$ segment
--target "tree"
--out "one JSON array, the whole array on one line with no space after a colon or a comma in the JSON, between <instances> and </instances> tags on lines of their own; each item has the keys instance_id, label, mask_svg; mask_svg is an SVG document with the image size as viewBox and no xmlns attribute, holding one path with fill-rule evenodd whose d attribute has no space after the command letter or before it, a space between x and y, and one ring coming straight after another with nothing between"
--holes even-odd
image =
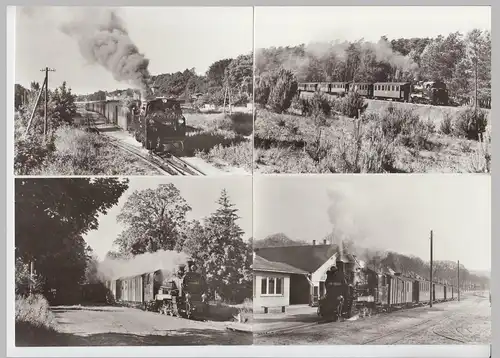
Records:
<instances>
[{"instance_id":1,"label":"tree","mask_svg":"<svg viewBox=\"0 0 500 358\"><path fill-rule=\"evenodd\" d=\"M239 218L237 214L238 211L230 201L226 191L222 190L221 195L218 201L219 207L213 214L206 218L203 226L198 222L192 222L190 228L188 236L184 244L184 249L193 256L206 277L208 286L212 288L223 300L238 301L249 295L248 290L251 285L252 248L242 240L243 232L236 222Z\"/></svg>"},{"instance_id":2,"label":"tree","mask_svg":"<svg viewBox=\"0 0 500 358\"><path fill-rule=\"evenodd\" d=\"M470 70L470 74L473 79L473 85L471 89L474 94L474 98L479 99L481 90L485 88L491 88L491 46L490 33L488 32L483 33L480 29L474 29L467 34L465 39L467 56L469 60Z\"/></svg>"},{"instance_id":3,"label":"tree","mask_svg":"<svg viewBox=\"0 0 500 358\"><path fill-rule=\"evenodd\" d=\"M53 130L62 124L71 124L77 112L75 102L76 96L72 94L71 89L67 87L65 80L60 87L56 88L52 94L51 99L51 107L50 115L51 119L50 122Z\"/></svg>"},{"instance_id":4,"label":"tree","mask_svg":"<svg viewBox=\"0 0 500 358\"><path fill-rule=\"evenodd\" d=\"M293 98L297 92L298 84L292 72L282 68L277 72L275 85L271 89L268 102L269 106L277 113L281 113L287 110L290 106Z\"/></svg>"},{"instance_id":5,"label":"tree","mask_svg":"<svg viewBox=\"0 0 500 358\"><path fill-rule=\"evenodd\" d=\"M34 260L35 271L45 280L45 292L52 288L69 292L77 285L84 281L87 259L86 244L82 237L87 232L98 228L98 215L107 213L110 208L117 204L120 197L128 187L128 181L112 178L85 178L33 179L17 179L15 183L15 254L23 263L28 264Z\"/></svg>"},{"instance_id":6,"label":"tree","mask_svg":"<svg viewBox=\"0 0 500 358\"><path fill-rule=\"evenodd\" d=\"M184 225L186 214L192 209L180 194L180 192L172 183L159 185L157 189L148 189L140 191L136 191L128 198L117 219L121 223L125 224L126 227L115 241L121 253L135 255L148 252L152 253L161 250L173 250L176 246L180 236L179 229Z\"/></svg>"},{"instance_id":7,"label":"tree","mask_svg":"<svg viewBox=\"0 0 500 358\"><path fill-rule=\"evenodd\" d=\"M226 72L226 70L233 60L231 59L223 59L212 63L206 73L207 82L210 87L222 87L224 83Z\"/></svg>"}]
</instances>

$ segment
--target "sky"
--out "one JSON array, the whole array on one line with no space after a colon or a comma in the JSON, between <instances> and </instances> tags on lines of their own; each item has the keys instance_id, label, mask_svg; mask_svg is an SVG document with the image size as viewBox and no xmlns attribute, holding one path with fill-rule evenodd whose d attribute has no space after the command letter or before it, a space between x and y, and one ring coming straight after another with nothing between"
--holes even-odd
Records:
<instances>
[{"instance_id":1,"label":"sky","mask_svg":"<svg viewBox=\"0 0 500 358\"><path fill-rule=\"evenodd\" d=\"M107 215L99 215L99 228L88 233L84 238L100 259L104 259L105 255L112 247L114 241L123 229L122 224L118 224L116 219L127 199L135 190L154 189L160 184L173 183L179 190L181 195L193 209L188 214L186 219L203 219L218 209L217 201L221 195L221 190L225 188L231 201L239 211L238 224L244 232L244 239L246 240L252 237L252 176L228 176L226 177L214 177L192 178L188 177L178 178L144 177L130 177L129 187L119 200L118 204L108 211Z\"/></svg>"},{"instance_id":2,"label":"sky","mask_svg":"<svg viewBox=\"0 0 500 358\"><path fill-rule=\"evenodd\" d=\"M432 229L434 238L434 260L458 260L470 270L489 270L491 266L491 191L490 176L483 175L425 174L406 175L390 175L294 176L254 176L254 239L261 239L271 234L282 232L292 239L321 242L326 235L332 232L334 225L347 233L365 232L365 238L356 241L361 247L383 249L416 256L429 261L429 237ZM335 217L332 223L329 213L333 213Z\"/></svg>"},{"instance_id":3,"label":"sky","mask_svg":"<svg viewBox=\"0 0 500 358\"><path fill-rule=\"evenodd\" d=\"M140 52L150 59L149 69L152 74L169 73L179 71L194 67L199 74L204 74L213 62L226 58L234 58L240 55L251 53L253 46L253 9L249 7L126 7L118 8L118 12L126 24L129 35L138 47ZM113 90L129 86L115 81L109 72L95 65L89 65L80 54L76 41L59 30L61 24L69 18L68 11L76 11L63 7L39 7L26 9L18 8L16 18L16 82L28 87L32 80L43 82L43 74L39 71L46 66L57 69L50 73L49 87L59 86L65 79L75 93L88 93L100 90Z\"/></svg>"},{"instance_id":4,"label":"sky","mask_svg":"<svg viewBox=\"0 0 500 358\"><path fill-rule=\"evenodd\" d=\"M380 37L385 35L389 38L435 37L440 34L445 36L452 32L467 32L474 28L491 29L491 8L487 6L353 6L334 6L326 7L305 6L301 7L255 7L255 47L260 48L298 45L302 43L342 40L354 41L363 38L368 41L378 41Z\"/></svg>"}]
</instances>

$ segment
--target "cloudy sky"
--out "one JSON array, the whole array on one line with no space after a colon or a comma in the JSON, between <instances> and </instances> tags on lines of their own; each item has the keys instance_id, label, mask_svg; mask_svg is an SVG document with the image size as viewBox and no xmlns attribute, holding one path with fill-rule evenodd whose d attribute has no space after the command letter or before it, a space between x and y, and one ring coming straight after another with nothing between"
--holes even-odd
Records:
<instances>
[{"instance_id":1,"label":"cloudy sky","mask_svg":"<svg viewBox=\"0 0 500 358\"><path fill-rule=\"evenodd\" d=\"M469 269L490 270L491 242L491 196L490 177L483 175L412 174L408 175L390 175L294 176L254 176L254 238L261 239L271 234L281 232L294 239L319 242L335 227L356 234L362 231L366 236L358 244L363 247L379 248L417 256L429 260L429 242L430 230L434 231L434 257L438 260L459 260Z\"/></svg>"},{"instance_id":2,"label":"cloudy sky","mask_svg":"<svg viewBox=\"0 0 500 358\"><path fill-rule=\"evenodd\" d=\"M127 199L135 190L154 189L160 184L173 183L179 190L181 195L188 203L192 207L192 211L188 213L188 219L201 219L207 217L218 208L217 201L221 195L221 190L225 188L231 201L239 211L240 218L238 223L244 232L244 240L252 237L252 180L251 176L215 177L192 178L188 177L178 178L144 177L130 177L129 188L121 197L118 204L110 210L107 215L99 216L99 229L90 232L84 238L98 256L102 259L112 247L113 242L123 229L122 224L118 224L116 219Z\"/></svg>"},{"instance_id":3,"label":"cloudy sky","mask_svg":"<svg viewBox=\"0 0 500 358\"><path fill-rule=\"evenodd\" d=\"M491 29L491 12L490 7L484 6L445 6L402 6L398 7L384 6L353 6L307 7L255 7L255 48L295 45L317 41L352 40L364 39L370 41L378 41L383 34L390 38L435 37L440 34L447 35L452 32L467 32L474 28Z\"/></svg>"},{"instance_id":4,"label":"cloudy sky","mask_svg":"<svg viewBox=\"0 0 500 358\"><path fill-rule=\"evenodd\" d=\"M249 7L206 8L200 7L127 7L118 8L118 12L126 24L130 37L150 61L149 69L152 74L169 73L179 71L194 67L198 73L203 74L213 62L226 58L233 58L239 55L251 53L253 45L253 9ZM56 86L66 80L76 93L92 92L100 89L109 90L128 87L115 81L109 73L96 65L89 65L80 54L76 41L61 32L59 26L70 18L69 11L75 11L73 7L44 7L40 8L18 8L16 19L16 82L26 86L33 80L42 81L44 76L39 70L46 66L55 68L56 72L50 74L51 78L49 86Z\"/></svg>"}]
</instances>

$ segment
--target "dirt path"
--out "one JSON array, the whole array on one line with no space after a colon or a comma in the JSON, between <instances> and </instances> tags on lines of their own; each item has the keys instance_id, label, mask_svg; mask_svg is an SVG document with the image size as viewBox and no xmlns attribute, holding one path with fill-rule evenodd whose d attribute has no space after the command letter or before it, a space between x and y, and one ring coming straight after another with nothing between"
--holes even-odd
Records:
<instances>
[{"instance_id":1,"label":"dirt path","mask_svg":"<svg viewBox=\"0 0 500 358\"><path fill-rule=\"evenodd\" d=\"M56 317L60 337L58 342L47 342L48 345L88 345L92 346L99 345L113 346L118 345L247 345L252 344L252 333L242 333L226 330L224 322L201 322L161 315L125 307L53 307L52 310Z\"/></svg>"},{"instance_id":2,"label":"dirt path","mask_svg":"<svg viewBox=\"0 0 500 358\"><path fill-rule=\"evenodd\" d=\"M352 321L319 324L301 328L254 337L254 344L268 345L309 344L368 344L373 345L410 344L489 344L491 340L491 310L488 298L473 296L467 296L462 300L436 304L431 308L427 306L390 313Z\"/></svg>"}]
</instances>

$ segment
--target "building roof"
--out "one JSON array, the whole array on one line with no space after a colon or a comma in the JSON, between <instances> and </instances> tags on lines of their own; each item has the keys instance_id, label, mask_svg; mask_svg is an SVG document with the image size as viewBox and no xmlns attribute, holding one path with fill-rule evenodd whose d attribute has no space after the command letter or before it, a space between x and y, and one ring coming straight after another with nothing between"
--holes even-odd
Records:
<instances>
[{"instance_id":1,"label":"building roof","mask_svg":"<svg viewBox=\"0 0 500 358\"><path fill-rule=\"evenodd\" d=\"M313 273L318 269L337 252L337 246L328 244L324 245L308 245L296 246L274 247L255 249L256 254L267 260L286 264L305 271L309 273Z\"/></svg>"},{"instance_id":2,"label":"building roof","mask_svg":"<svg viewBox=\"0 0 500 358\"><path fill-rule=\"evenodd\" d=\"M283 273L298 274L308 274L308 272L286 264L285 263L269 261L257 255L255 255L253 262L253 267L252 267L254 271L275 272Z\"/></svg>"}]
</instances>

